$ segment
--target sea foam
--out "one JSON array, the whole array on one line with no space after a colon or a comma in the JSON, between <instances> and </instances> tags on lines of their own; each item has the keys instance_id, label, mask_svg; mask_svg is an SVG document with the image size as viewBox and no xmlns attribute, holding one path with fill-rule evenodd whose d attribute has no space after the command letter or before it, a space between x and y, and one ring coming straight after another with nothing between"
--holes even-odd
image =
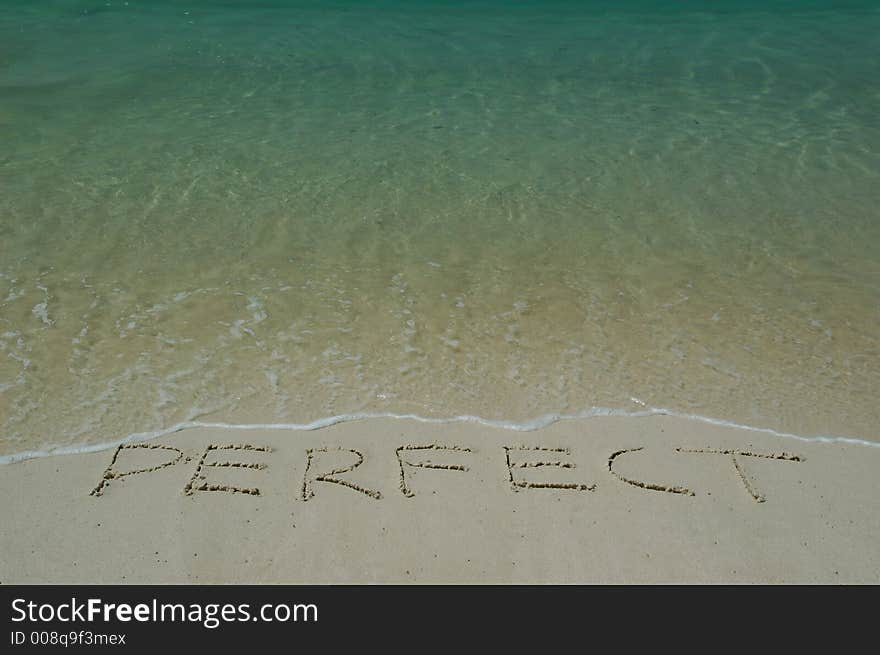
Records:
<instances>
[{"instance_id":1,"label":"sea foam","mask_svg":"<svg viewBox=\"0 0 880 655\"><path fill-rule=\"evenodd\" d=\"M220 422L186 421L158 430L133 433L119 439L96 444L87 444L51 447L46 449L26 451L0 456L0 465L49 456L90 453L110 449L123 444L136 443L158 438L190 429L201 428L224 430L270 430L313 431L347 422L375 419L411 420L423 423L438 424L470 423L518 432L536 431L561 421L578 420L601 417L641 418L655 416L668 416L707 424L813 443L853 445L880 448L880 442L856 438L825 435L802 435L778 431L771 428L751 426L716 418L678 412L663 408L652 408L636 411L630 411L608 408L593 408L572 414L549 413L524 421L508 421L471 415L462 415L449 418L424 417L414 414L382 413L354 413L324 417L308 423L244 423L240 424Z\"/></svg>"}]
</instances>

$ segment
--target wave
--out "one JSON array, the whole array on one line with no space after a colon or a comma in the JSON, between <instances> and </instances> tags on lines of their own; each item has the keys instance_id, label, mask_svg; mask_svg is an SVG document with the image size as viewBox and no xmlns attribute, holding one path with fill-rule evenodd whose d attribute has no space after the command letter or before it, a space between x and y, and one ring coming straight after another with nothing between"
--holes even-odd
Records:
<instances>
[{"instance_id":1,"label":"wave","mask_svg":"<svg viewBox=\"0 0 880 655\"><path fill-rule=\"evenodd\" d=\"M124 444L141 442L196 428L239 430L272 430L313 431L346 422L374 419L395 419L437 424L473 423L490 427L522 432L536 431L561 421L576 420L599 417L621 417L640 418L654 416L666 416L779 437L815 443L853 445L880 448L880 442L848 437L821 435L808 436L778 431L771 428L751 426L722 419L678 412L663 408L648 408L643 410L631 411L607 408L593 408L572 414L550 413L528 420L519 422L499 420L470 415L463 415L450 418L439 418L425 417L414 414L380 413L358 413L337 415L323 418L307 423L262 423L240 424L218 422L186 421L159 430L133 433L117 440L94 444L82 444L27 451L0 456L0 465L49 456L90 453L109 449Z\"/></svg>"}]
</instances>

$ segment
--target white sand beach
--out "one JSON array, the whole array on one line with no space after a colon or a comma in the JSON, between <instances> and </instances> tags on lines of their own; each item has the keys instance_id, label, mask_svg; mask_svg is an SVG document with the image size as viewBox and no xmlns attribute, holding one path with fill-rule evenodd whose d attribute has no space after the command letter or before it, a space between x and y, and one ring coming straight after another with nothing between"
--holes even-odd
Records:
<instances>
[{"instance_id":1,"label":"white sand beach","mask_svg":"<svg viewBox=\"0 0 880 655\"><path fill-rule=\"evenodd\" d=\"M0 488L4 501L0 516L0 583L875 583L880 582L880 526L876 479L880 448L861 444L811 442L672 417L602 417L558 422L540 430L521 432L472 424L431 424L395 418L354 421L312 431L193 429L149 441L94 453L45 457L2 466Z\"/></svg>"}]
</instances>

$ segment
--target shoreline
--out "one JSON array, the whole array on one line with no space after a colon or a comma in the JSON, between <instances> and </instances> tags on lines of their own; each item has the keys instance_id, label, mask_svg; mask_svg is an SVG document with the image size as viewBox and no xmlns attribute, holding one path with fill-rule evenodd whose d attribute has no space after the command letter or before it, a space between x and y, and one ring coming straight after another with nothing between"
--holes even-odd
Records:
<instances>
[{"instance_id":1,"label":"shoreline","mask_svg":"<svg viewBox=\"0 0 880 655\"><path fill-rule=\"evenodd\" d=\"M643 410L630 411L608 408L592 408L575 414L547 413L533 419L518 422L490 419L473 415L462 415L449 418L426 417L414 414L390 413L360 413L336 415L314 420L308 423L235 423L200 421L185 421L157 430L132 433L121 439L93 444L77 444L38 450L22 451L0 456L0 466L39 458L92 453L106 451L124 444L142 443L188 430L200 428L249 431L258 430L313 431L343 423L380 419L409 420L421 423L447 425L464 423L519 432L532 432L548 427L559 422L583 420L602 417L637 418L664 416L777 437L815 443L837 443L880 448L880 435L877 441L853 437L826 435L802 435L766 427L746 425L729 420L679 412L662 408L647 408Z\"/></svg>"},{"instance_id":2,"label":"shoreline","mask_svg":"<svg viewBox=\"0 0 880 655\"><path fill-rule=\"evenodd\" d=\"M31 459L4 466L0 489L6 499L0 518L7 528L0 537L0 581L4 583L578 583L749 582L786 583L880 582L880 519L876 512L876 478L880 449L844 442L801 441L676 417L653 415L640 417L598 416L554 422L527 432L470 423L435 423L398 418L375 418L344 422L291 436L289 429L197 427L105 451Z\"/></svg>"}]
</instances>

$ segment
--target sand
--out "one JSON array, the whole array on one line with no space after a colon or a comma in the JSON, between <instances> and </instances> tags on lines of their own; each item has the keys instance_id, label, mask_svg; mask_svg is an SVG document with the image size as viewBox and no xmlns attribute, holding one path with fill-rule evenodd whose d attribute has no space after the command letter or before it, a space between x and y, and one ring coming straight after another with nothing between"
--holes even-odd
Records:
<instances>
[{"instance_id":1,"label":"sand","mask_svg":"<svg viewBox=\"0 0 880 655\"><path fill-rule=\"evenodd\" d=\"M39 458L3 466L0 476L0 583L880 583L879 448L863 444L810 442L668 416L599 417L561 422L527 433L466 423L431 424L401 419L367 419L306 432L285 430L191 429L119 450Z\"/></svg>"}]
</instances>

